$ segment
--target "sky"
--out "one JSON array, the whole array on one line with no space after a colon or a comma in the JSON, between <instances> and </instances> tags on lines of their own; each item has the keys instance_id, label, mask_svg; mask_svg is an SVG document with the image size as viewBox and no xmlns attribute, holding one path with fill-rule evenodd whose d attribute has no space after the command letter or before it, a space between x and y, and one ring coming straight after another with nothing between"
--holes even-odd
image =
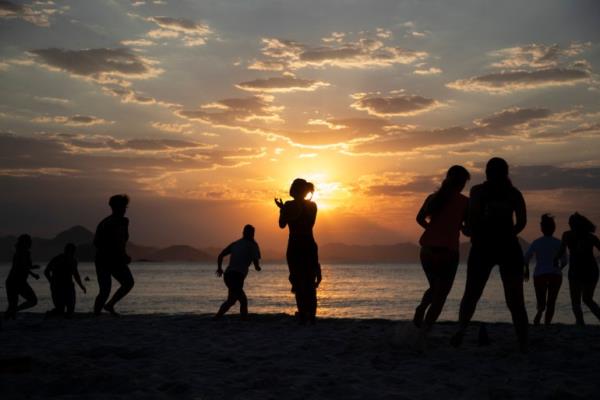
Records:
<instances>
[{"instance_id":1,"label":"sky","mask_svg":"<svg viewBox=\"0 0 600 400\"><path fill-rule=\"evenodd\" d=\"M258 241L268 247L283 246L288 234L277 227L278 210L272 199L288 196L289 184L298 176L314 182L319 213L315 230L318 243L384 244L418 240L421 231L414 218L425 197L437 189L448 167L459 163L471 171L473 185L482 181L485 162L494 155L508 159L514 184L525 194L530 222L523 235L530 240L539 235L539 216L548 211L556 216L559 230L565 229L568 215L577 210L600 224L600 3L592 0L483 1L477 0L347 1L250 0L178 1L174 0L0 1L0 234L26 232L47 237L78 223L92 229L108 212L109 195L126 192L130 197L131 241L150 245L187 244L204 247L224 245L239 236L244 223L256 225Z\"/></svg>"}]
</instances>

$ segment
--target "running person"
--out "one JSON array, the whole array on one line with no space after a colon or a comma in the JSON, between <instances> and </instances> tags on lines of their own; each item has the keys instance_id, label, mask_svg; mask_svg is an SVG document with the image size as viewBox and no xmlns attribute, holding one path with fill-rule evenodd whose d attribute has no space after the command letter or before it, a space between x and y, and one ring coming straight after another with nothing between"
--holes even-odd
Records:
<instances>
[{"instance_id":1,"label":"running person","mask_svg":"<svg viewBox=\"0 0 600 400\"><path fill-rule=\"evenodd\" d=\"M316 291L322 279L320 266L318 258L318 248L314 238L312 230L316 221L317 205L305 197L314 192L314 185L303 179L297 178L292 183L289 193L293 200L284 202L280 199L275 199L276 204L280 210L279 227L283 230L287 225L289 229L289 237L286 255L289 271L289 279L292 286L291 291L295 294L298 311L297 315L301 324L308 322L315 324L317 305L317 295Z\"/></svg>"},{"instance_id":2,"label":"running person","mask_svg":"<svg viewBox=\"0 0 600 400\"><path fill-rule=\"evenodd\" d=\"M467 216L468 198L461 193L470 177L469 173L463 166L454 165L447 172L446 177L441 186L436 192L428 196L418 213L416 220L425 230L421 237L419 242L421 246L420 258L429 286L425 292L419 305L416 309L413 321L417 327L422 328L422 332L426 335L439 316L453 284L459 261L459 236L464 227Z\"/></svg>"},{"instance_id":3,"label":"running person","mask_svg":"<svg viewBox=\"0 0 600 400\"><path fill-rule=\"evenodd\" d=\"M466 285L459 312L459 329L452 339L451 344L456 347L461 345L463 337L494 266L499 265L507 305L511 313L521 351L526 353L528 345L528 318L524 303L523 284L523 254L517 236L526 227L526 208L524 199L520 191L513 186L509 178L509 168L507 162L500 158L491 158L486 165L486 182L472 187L470 194L467 227L471 234L472 244L468 259Z\"/></svg>"},{"instance_id":4,"label":"running person","mask_svg":"<svg viewBox=\"0 0 600 400\"><path fill-rule=\"evenodd\" d=\"M41 267L32 264L30 251L32 244L32 239L28 234L23 234L19 236L15 245L15 253L13 257L12 265L5 283L8 303L8 307L4 315L5 319L15 319L17 312L34 307L38 301L37 296L27 281L29 275L39 280L39 275L31 271ZM24 298L25 302L18 304L19 296Z\"/></svg>"},{"instance_id":5,"label":"running person","mask_svg":"<svg viewBox=\"0 0 600 400\"><path fill-rule=\"evenodd\" d=\"M563 233L560 249L556 257L556 262L558 262L568 248L569 252L569 270L568 274L570 295L572 304L572 309L575 316L577 325L584 325L584 320L581 305L582 300L596 317L600 320L600 308L593 298L595 289L599 278L599 271L597 262L594 256L594 247L600 251L600 240L594 234L596 227L592 222L582 215L576 213L570 216L569 221L570 230Z\"/></svg>"},{"instance_id":6,"label":"running person","mask_svg":"<svg viewBox=\"0 0 600 400\"><path fill-rule=\"evenodd\" d=\"M119 316L114 308L115 304L123 298L134 287L134 280L128 265L132 261L126 252L126 245L129 238L128 229L129 221L125 216L129 202L128 195L119 194L111 197L108 203L112 210L112 214L101 221L97 228L94 239L96 250L95 265L99 288L99 292L94 305L94 313L99 316L104 309L115 316ZM111 290L113 276L121 285L107 303Z\"/></svg>"},{"instance_id":7,"label":"running person","mask_svg":"<svg viewBox=\"0 0 600 400\"><path fill-rule=\"evenodd\" d=\"M246 295L243 289L244 281L248 273L250 264L253 263L256 271L262 271L259 263L260 257L260 250L258 245L254 238L255 232L255 228L251 225L246 225L243 229L243 237L227 246L218 256L218 268L216 272L218 277L223 276L225 284L228 289L228 298L221 306L214 318L217 319L221 317L238 301L240 302L240 314L244 319L248 314L248 303ZM222 267L223 257L230 255L228 266L224 273Z\"/></svg>"},{"instance_id":8,"label":"running person","mask_svg":"<svg viewBox=\"0 0 600 400\"><path fill-rule=\"evenodd\" d=\"M542 215L540 225L543 236L533 241L525 254L525 264L524 279L528 282L530 273L529 268L530 259L535 255L536 259L536 264L533 276L533 280L537 303L537 312L534 318L534 325L539 325L541 318L545 310L545 324L550 325L554 314L556 301L562 282L562 276L561 269L567 264L566 253L560 260L560 266L555 265L554 260L559 251L561 241L553 236L556 228L554 218L549 214Z\"/></svg>"}]
</instances>

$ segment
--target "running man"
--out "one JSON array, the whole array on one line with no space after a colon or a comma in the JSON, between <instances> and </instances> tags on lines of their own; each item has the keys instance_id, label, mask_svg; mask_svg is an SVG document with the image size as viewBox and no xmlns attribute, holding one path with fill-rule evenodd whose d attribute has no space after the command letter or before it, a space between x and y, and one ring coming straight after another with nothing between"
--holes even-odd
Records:
<instances>
[{"instance_id":1,"label":"running man","mask_svg":"<svg viewBox=\"0 0 600 400\"><path fill-rule=\"evenodd\" d=\"M214 318L219 320L238 300L240 304L240 314L242 318L246 318L248 314L248 303L246 295L243 289L244 281L248 273L250 264L253 263L256 271L262 271L258 261L261 259L259 247L257 243L254 239L255 229L252 225L245 225L243 229L243 237L227 246L218 256L218 268L216 272L218 277L223 276L224 282L228 289L228 295L227 299L221 306ZM226 255L230 255L229 264L224 273L222 267L223 260Z\"/></svg>"}]
</instances>

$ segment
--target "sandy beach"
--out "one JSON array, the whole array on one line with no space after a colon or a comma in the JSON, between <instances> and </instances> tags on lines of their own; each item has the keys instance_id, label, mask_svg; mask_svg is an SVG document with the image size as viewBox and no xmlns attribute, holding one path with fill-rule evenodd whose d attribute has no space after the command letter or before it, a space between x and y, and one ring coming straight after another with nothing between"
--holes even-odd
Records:
<instances>
[{"instance_id":1,"label":"sandy beach","mask_svg":"<svg viewBox=\"0 0 600 400\"><path fill-rule=\"evenodd\" d=\"M521 398L560 399L597 398L599 394L598 363L600 356L600 326L579 327L565 325L531 328L531 352L525 356L517 352L512 325L501 323L487 325L492 344L482 347L477 344L478 328L474 323L461 349L450 348L448 340L455 327L454 323L439 323L431 335L425 354L415 352L414 339L415 330L410 322L383 320L321 319L316 326L300 327L287 315L252 315L250 321L241 321L235 314L215 323L208 315L129 315L118 318L77 315L74 320L46 319L40 314L23 314L15 321L4 322L0 337L0 391L3 399L43 398L96 399L116 398L263 399L342 399Z\"/></svg>"}]
</instances>

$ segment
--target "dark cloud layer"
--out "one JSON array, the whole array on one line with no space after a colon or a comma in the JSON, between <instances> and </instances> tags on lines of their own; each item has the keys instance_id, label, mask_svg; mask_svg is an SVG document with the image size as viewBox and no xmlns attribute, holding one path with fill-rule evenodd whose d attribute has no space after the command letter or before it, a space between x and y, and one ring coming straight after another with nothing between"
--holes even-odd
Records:
<instances>
[{"instance_id":1,"label":"dark cloud layer","mask_svg":"<svg viewBox=\"0 0 600 400\"><path fill-rule=\"evenodd\" d=\"M448 84L450 88L467 91L481 91L495 93L502 93L524 89L532 89L553 86L558 86L571 85L583 82L589 81L591 77L590 71L570 68L549 68L531 71L522 70L493 73L455 81Z\"/></svg>"},{"instance_id":2,"label":"dark cloud layer","mask_svg":"<svg viewBox=\"0 0 600 400\"><path fill-rule=\"evenodd\" d=\"M90 78L102 82L109 82L115 78L132 79L146 79L157 75L162 71L153 66L153 62L125 48L102 48L78 50L72 50L56 48L49 48L30 51L35 61L52 69L57 69L78 76Z\"/></svg>"}]
</instances>

